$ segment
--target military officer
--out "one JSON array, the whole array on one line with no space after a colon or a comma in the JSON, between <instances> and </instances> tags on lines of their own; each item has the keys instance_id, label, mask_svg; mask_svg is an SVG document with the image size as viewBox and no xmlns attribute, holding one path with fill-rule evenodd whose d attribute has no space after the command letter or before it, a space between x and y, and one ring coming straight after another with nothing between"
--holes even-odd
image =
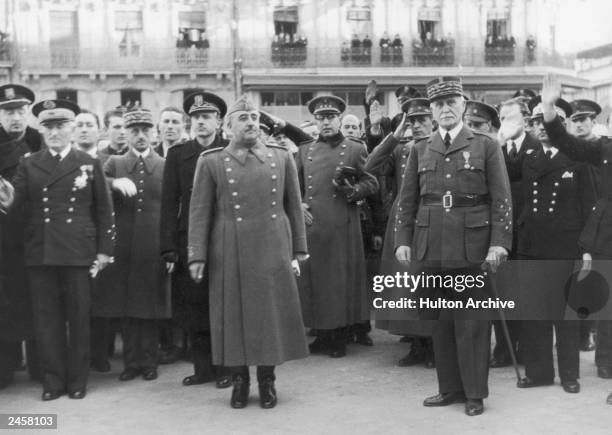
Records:
<instances>
[{"instance_id":1,"label":"military officer","mask_svg":"<svg viewBox=\"0 0 612 435\"><path fill-rule=\"evenodd\" d=\"M122 318L122 327L124 370L118 378L123 381L131 380L141 374L145 380L157 379L157 353L159 342L157 319L166 319L170 317L170 288L166 284L166 269L160 256L159 241L160 207L164 159L151 149L152 130L154 126L151 112L144 109L134 109L124 114L130 149L125 155L110 157L103 166L113 193L117 227L117 243L114 262L105 272L108 286L100 297L99 317Z\"/></svg>"},{"instance_id":2,"label":"military officer","mask_svg":"<svg viewBox=\"0 0 612 435\"><path fill-rule=\"evenodd\" d=\"M0 248L0 298L5 302L0 310L0 390L12 382L15 369L21 365L22 358L21 341L26 339L28 369L31 380L39 377L36 358L36 349L33 330L30 294L27 285L26 267L24 261L24 235L23 210L14 208L9 215L0 215L0 230L2 237ZM20 158L25 155L38 151L41 147L40 133L26 124L29 106L34 100L34 93L24 86L8 84L0 87L0 176L9 181L13 181Z\"/></svg>"},{"instance_id":3,"label":"military officer","mask_svg":"<svg viewBox=\"0 0 612 435\"><path fill-rule=\"evenodd\" d=\"M500 128L498 111L494 107L482 102L469 100L466 103L466 109L464 115L464 119L466 126L474 131L478 131L484 133L491 133L495 129Z\"/></svg>"},{"instance_id":4,"label":"military officer","mask_svg":"<svg viewBox=\"0 0 612 435\"><path fill-rule=\"evenodd\" d=\"M560 150L573 160L589 163L599 169L601 178L598 199L594 206L579 240L580 246L586 251L590 253L594 260L605 260L609 267L608 261L612 259L612 208L610 200L612 196L612 143L608 138L602 137L592 140L584 140L571 135L567 132L560 118L555 110L554 104L561 94L561 87L557 79L553 77L547 77L544 81L542 92L543 121L546 132L550 139ZM598 342L595 359L598 370L598 376L604 378L612 378L612 321L603 320L598 322L597 331ZM607 399L607 403L612 404L612 392Z\"/></svg>"},{"instance_id":5,"label":"military officer","mask_svg":"<svg viewBox=\"0 0 612 435\"><path fill-rule=\"evenodd\" d=\"M226 114L227 106L223 99L213 93L199 92L187 96L182 107L194 124L199 125L195 138L170 148L166 161L162 189L161 220L161 252L172 275L173 297L173 319L187 332L192 347L194 374L183 379L183 385L188 386L200 384L216 380L218 389L231 386L230 375L219 368L215 374L212 364L209 305L208 271L206 269L205 278L199 283L194 282L189 275L187 252L187 243L190 202L198 156L204 151L216 148L224 148L228 142L219 136L218 127Z\"/></svg>"},{"instance_id":6,"label":"military officer","mask_svg":"<svg viewBox=\"0 0 612 435\"><path fill-rule=\"evenodd\" d=\"M406 266L412 261L419 262L425 274L442 274L453 277L463 275L477 278L484 260L493 270L504 259L511 247L512 221L510 213L512 208L510 188L501 149L497 143L486 135L472 131L463 125L462 116L465 109L462 84L459 77L440 77L428 82L427 91L434 119L439 123L439 132L416 142L409 156L398 203L395 243L397 259ZM440 394L424 400L424 406L443 406L466 401L465 410L468 415L478 415L484 411L483 400L488 394L488 366L490 339L489 321L478 318L475 313L456 310L431 310L425 313L428 318L437 319L433 331L433 341ZM422 299L432 297L449 300L462 300L466 295L453 289L422 289ZM482 289L472 288L468 293L471 298L483 298L486 286Z\"/></svg>"},{"instance_id":7,"label":"military officer","mask_svg":"<svg viewBox=\"0 0 612 435\"><path fill-rule=\"evenodd\" d=\"M421 98L408 99L401 107L404 113L402 121L393 134L388 135L373 151L367 158L365 169L377 177L389 177L394 181L392 190L394 199L389 215L394 217L397 212L398 195L404 175L407 160L414 141L431 136L433 126L429 99ZM394 334L413 336L409 353L399 360L398 365L404 367L424 363L427 368L434 368L433 346L431 342L431 322L425 321L416 322L409 320L405 316L401 319L390 319L389 313L381 312L381 320L377 321L377 327L385 329ZM396 260L394 254L394 218L387 223L383 244L380 275L393 275L398 271L403 271L402 266ZM406 130L411 130L411 136L407 138Z\"/></svg>"},{"instance_id":8,"label":"military officer","mask_svg":"<svg viewBox=\"0 0 612 435\"><path fill-rule=\"evenodd\" d=\"M530 89L523 88L519 89L513 94L512 99L515 99L524 105L521 107L528 107L528 104L531 99L536 97L536 92ZM523 114L525 122L525 129L527 133L532 133L531 118L531 114L529 109L523 111Z\"/></svg>"},{"instance_id":9,"label":"military officer","mask_svg":"<svg viewBox=\"0 0 612 435\"><path fill-rule=\"evenodd\" d=\"M601 106L594 101L585 99L571 101L572 113L570 117L571 132L577 137L582 139L594 141L600 137L594 131L595 119L601 112ZM580 349L583 351L591 351L595 349L595 344L592 337L592 330L595 325L591 320L582 319L580 322ZM598 187L600 175L596 167L591 167L590 169Z\"/></svg>"},{"instance_id":10,"label":"military officer","mask_svg":"<svg viewBox=\"0 0 612 435\"><path fill-rule=\"evenodd\" d=\"M38 119L47 148L22 159L14 181L14 207L23 204L26 210L25 255L33 303L35 332L40 356L43 381L42 400L53 400L68 392L70 398L79 399L85 398L89 363L90 267L92 275L106 266L113 252L113 220L110 196L100 162L86 153L72 148L70 142L74 128L74 119L79 107L65 100L44 100L33 106L32 112Z\"/></svg>"},{"instance_id":11,"label":"military officer","mask_svg":"<svg viewBox=\"0 0 612 435\"><path fill-rule=\"evenodd\" d=\"M300 147L296 160L303 198L302 203L307 227L306 231L311 257L298 281L303 315L306 326L317 329L317 338L309 345L311 353L325 353L335 358L346 356L347 327L357 323L369 321L368 286L359 213L357 201L376 193L378 186L377 179L363 169L368 152L362 142L344 137L340 130L340 116L347 106L343 100L334 96L315 97L308 104L308 109L314 116L320 131L319 139ZM347 170L349 174L344 176L341 170Z\"/></svg>"},{"instance_id":12,"label":"military officer","mask_svg":"<svg viewBox=\"0 0 612 435\"><path fill-rule=\"evenodd\" d=\"M277 404L274 367L286 361L308 356L292 260L298 273L297 261L307 259L306 240L297 175L293 156L283 147L262 144L259 138L259 114L256 107L243 96L228 111L228 126L232 131L232 139L228 147L206 150L198 160L190 206L188 255L191 276L198 282L203 279L205 267L209 263L210 312L214 363L232 368L233 390L230 403L233 408L244 408L248 403L250 378L248 366L256 365L261 408L272 408Z\"/></svg>"}]
</instances>

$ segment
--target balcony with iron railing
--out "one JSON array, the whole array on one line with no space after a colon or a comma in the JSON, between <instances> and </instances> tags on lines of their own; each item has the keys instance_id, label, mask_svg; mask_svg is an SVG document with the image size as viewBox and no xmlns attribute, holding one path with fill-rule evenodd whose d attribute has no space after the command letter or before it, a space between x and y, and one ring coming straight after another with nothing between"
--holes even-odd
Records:
<instances>
[{"instance_id":1,"label":"balcony with iron railing","mask_svg":"<svg viewBox=\"0 0 612 435\"><path fill-rule=\"evenodd\" d=\"M294 69L347 68L355 67L364 68L478 67L488 68L503 67L507 68L538 67L554 67L574 69L574 56L562 56L555 52L540 49L532 50L521 47L490 47L453 44L441 47L426 47L420 46L355 48L302 46L296 47L242 47L242 60L237 63L246 69L272 70L277 69ZM102 73L106 72L135 73L144 72L175 73L209 71L227 71L233 68L232 50L228 48L180 48L162 45L136 45L132 44L100 47L66 46L50 46L20 47L18 52L21 69L29 72Z\"/></svg>"},{"instance_id":2,"label":"balcony with iron railing","mask_svg":"<svg viewBox=\"0 0 612 435\"><path fill-rule=\"evenodd\" d=\"M198 48L194 47L178 48L173 46L128 44L119 44L114 46L96 47L72 46L52 46L20 47L19 54L21 69L30 72L63 72L67 73L116 72L128 73L149 72L170 73L229 70L233 67L231 50L225 49Z\"/></svg>"}]
</instances>

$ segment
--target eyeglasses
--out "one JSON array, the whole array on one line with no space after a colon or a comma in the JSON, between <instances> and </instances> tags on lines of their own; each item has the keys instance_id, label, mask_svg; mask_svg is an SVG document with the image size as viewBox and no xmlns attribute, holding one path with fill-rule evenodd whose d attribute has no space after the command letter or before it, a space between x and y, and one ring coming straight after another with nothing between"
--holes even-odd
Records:
<instances>
[{"instance_id":1,"label":"eyeglasses","mask_svg":"<svg viewBox=\"0 0 612 435\"><path fill-rule=\"evenodd\" d=\"M328 113L324 114L318 114L314 115L314 118L318 121L328 120L332 120L338 117L338 115L333 113Z\"/></svg>"}]
</instances>

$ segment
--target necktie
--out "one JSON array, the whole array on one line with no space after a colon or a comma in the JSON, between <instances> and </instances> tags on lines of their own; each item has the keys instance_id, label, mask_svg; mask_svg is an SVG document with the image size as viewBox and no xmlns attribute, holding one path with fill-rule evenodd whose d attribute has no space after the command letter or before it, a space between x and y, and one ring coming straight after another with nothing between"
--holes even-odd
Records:
<instances>
[{"instance_id":1,"label":"necktie","mask_svg":"<svg viewBox=\"0 0 612 435\"><path fill-rule=\"evenodd\" d=\"M447 132L444 138L444 143L447 149L450 147L451 143L451 138L449 133Z\"/></svg>"},{"instance_id":2,"label":"necktie","mask_svg":"<svg viewBox=\"0 0 612 435\"><path fill-rule=\"evenodd\" d=\"M516 146L516 144L513 140L511 143L511 147L509 152L508 155L511 160L515 160L518 158L518 154Z\"/></svg>"},{"instance_id":3,"label":"necktie","mask_svg":"<svg viewBox=\"0 0 612 435\"><path fill-rule=\"evenodd\" d=\"M545 152L545 154L548 159L552 159L552 152L553 151L549 150Z\"/></svg>"}]
</instances>

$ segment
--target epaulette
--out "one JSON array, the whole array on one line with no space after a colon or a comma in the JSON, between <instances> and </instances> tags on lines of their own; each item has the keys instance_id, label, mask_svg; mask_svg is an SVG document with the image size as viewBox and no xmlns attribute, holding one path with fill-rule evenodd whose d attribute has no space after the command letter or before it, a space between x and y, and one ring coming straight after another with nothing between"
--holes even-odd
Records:
<instances>
[{"instance_id":1,"label":"epaulette","mask_svg":"<svg viewBox=\"0 0 612 435\"><path fill-rule=\"evenodd\" d=\"M365 141L364 141L361 139L353 137L345 136L346 139L351 140L361 145L365 145Z\"/></svg>"},{"instance_id":2,"label":"epaulette","mask_svg":"<svg viewBox=\"0 0 612 435\"><path fill-rule=\"evenodd\" d=\"M203 156L214 153L214 152L218 152L223 150L223 147L216 147L204 151L199 155L202 156Z\"/></svg>"},{"instance_id":3,"label":"epaulette","mask_svg":"<svg viewBox=\"0 0 612 435\"><path fill-rule=\"evenodd\" d=\"M269 148L272 148L281 149L285 151L289 151L286 147L278 145L271 144L265 143L264 145Z\"/></svg>"}]
</instances>

